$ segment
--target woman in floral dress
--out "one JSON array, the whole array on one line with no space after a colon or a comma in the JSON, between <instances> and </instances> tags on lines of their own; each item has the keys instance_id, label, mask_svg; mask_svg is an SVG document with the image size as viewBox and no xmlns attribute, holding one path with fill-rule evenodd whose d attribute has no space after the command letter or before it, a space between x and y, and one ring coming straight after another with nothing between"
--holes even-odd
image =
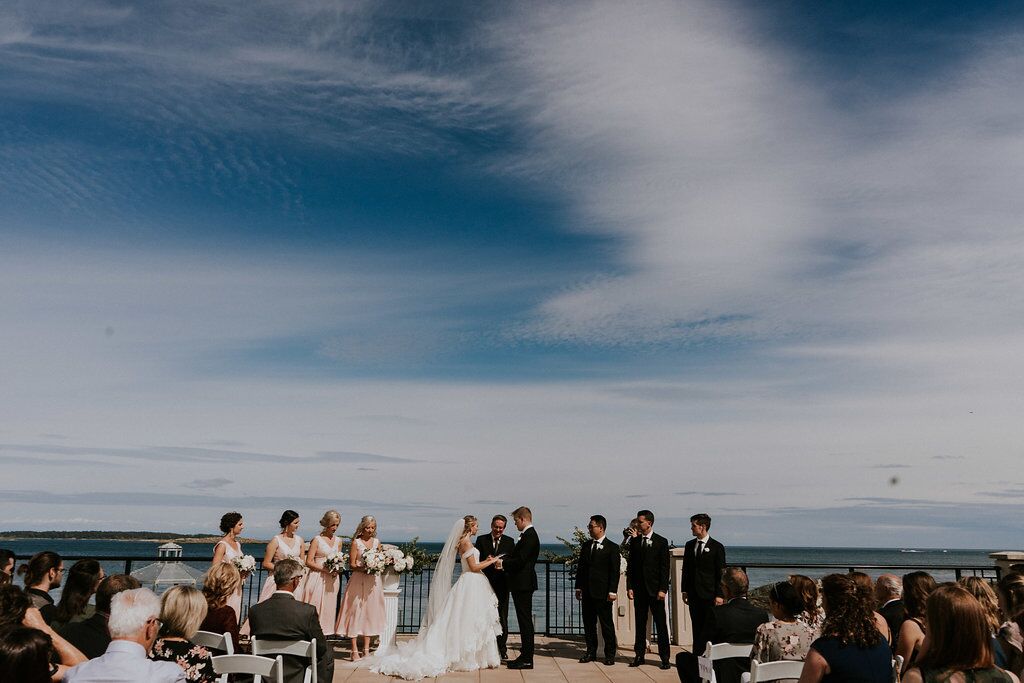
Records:
<instances>
[{"instance_id":1,"label":"woman in floral dress","mask_svg":"<svg viewBox=\"0 0 1024 683\"><path fill-rule=\"evenodd\" d=\"M769 592L769 607L776 620L760 625L757 629L751 654L751 659L762 663L783 660L804 661L811 645L820 635L819 629L798 618L805 608L802 598L796 588L787 580L773 585Z\"/></svg>"},{"instance_id":2,"label":"woman in floral dress","mask_svg":"<svg viewBox=\"0 0 1024 683\"><path fill-rule=\"evenodd\" d=\"M191 642L207 614L207 603L201 591L189 586L174 586L163 595L160 619L162 623L160 635L155 642L149 658L154 660L175 662L185 671L185 680L191 683L214 683L219 679L213 668L211 652L204 647L196 645Z\"/></svg>"}]
</instances>

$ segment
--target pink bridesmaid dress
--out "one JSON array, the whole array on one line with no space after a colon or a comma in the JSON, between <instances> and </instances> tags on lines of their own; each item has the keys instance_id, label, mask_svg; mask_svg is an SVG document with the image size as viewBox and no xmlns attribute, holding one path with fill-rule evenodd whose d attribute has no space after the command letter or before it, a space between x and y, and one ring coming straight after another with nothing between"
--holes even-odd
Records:
<instances>
[{"instance_id":1,"label":"pink bridesmaid dress","mask_svg":"<svg viewBox=\"0 0 1024 683\"><path fill-rule=\"evenodd\" d=\"M335 618L337 611L337 601L340 583L340 576L311 571L306 577L303 601L312 605L317 609L321 626L325 635L335 635ZM316 549L313 563L318 567L323 567L323 562L327 555L341 550L341 539L337 535L330 542L321 535L317 535L311 543L315 544Z\"/></svg>"},{"instance_id":2,"label":"pink bridesmaid dress","mask_svg":"<svg viewBox=\"0 0 1024 683\"><path fill-rule=\"evenodd\" d=\"M242 584L233 595L229 597L226 604L234 610L240 624L241 621ZM235 559L244 555L239 541L237 551L226 542L222 540L216 545L224 544L225 552L223 562L230 562Z\"/></svg>"},{"instance_id":3,"label":"pink bridesmaid dress","mask_svg":"<svg viewBox=\"0 0 1024 683\"><path fill-rule=\"evenodd\" d=\"M277 545L273 559L274 565L286 558L296 559L304 564L302 549L304 540L296 534L289 545L287 536L280 534L275 537ZM269 572L262 588L258 602L263 602L272 595L277 588L272 571ZM304 597L305 578L298 585L294 592L295 597L300 600Z\"/></svg>"},{"instance_id":4,"label":"pink bridesmaid dress","mask_svg":"<svg viewBox=\"0 0 1024 683\"><path fill-rule=\"evenodd\" d=\"M386 625L386 612L381 577L363 572L352 571L343 597L336 629L336 633L348 637L378 635L384 632ZM364 552L368 549L377 549L381 542L375 537L368 548L361 539L356 538L353 542Z\"/></svg>"}]
</instances>

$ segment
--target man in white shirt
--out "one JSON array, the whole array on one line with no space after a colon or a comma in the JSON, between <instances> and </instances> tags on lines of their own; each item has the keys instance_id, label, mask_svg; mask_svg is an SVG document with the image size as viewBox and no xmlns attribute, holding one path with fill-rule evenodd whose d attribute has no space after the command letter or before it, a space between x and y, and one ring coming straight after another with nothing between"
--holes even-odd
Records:
<instances>
[{"instance_id":1,"label":"man in white shirt","mask_svg":"<svg viewBox=\"0 0 1024 683\"><path fill-rule=\"evenodd\" d=\"M112 640L103 655L73 667L66 672L65 683L182 683L186 681L184 668L175 663L149 660L148 656L160 630L160 600L150 589L141 588L120 592L112 598L108 626Z\"/></svg>"}]
</instances>

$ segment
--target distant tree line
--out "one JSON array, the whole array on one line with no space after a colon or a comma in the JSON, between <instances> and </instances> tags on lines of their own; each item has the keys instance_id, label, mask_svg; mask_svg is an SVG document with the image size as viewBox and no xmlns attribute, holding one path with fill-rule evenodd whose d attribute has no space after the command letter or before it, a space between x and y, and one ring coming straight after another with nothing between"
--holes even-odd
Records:
<instances>
[{"instance_id":1,"label":"distant tree line","mask_svg":"<svg viewBox=\"0 0 1024 683\"><path fill-rule=\"evenodd\" d=\"M90 530L88 531L14 531L0 532L0 539L10 540L15 539L68 539L91 540L151 540L174 539L192 539L219 538L218 534L186 534L175 532L129 531L104 531Z\"/></svg>"}]
</instances>

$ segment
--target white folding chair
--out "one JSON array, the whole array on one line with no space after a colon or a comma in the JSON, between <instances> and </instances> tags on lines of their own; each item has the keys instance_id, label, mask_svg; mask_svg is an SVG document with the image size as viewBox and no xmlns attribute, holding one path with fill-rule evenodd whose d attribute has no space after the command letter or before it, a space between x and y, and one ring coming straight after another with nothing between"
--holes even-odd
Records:
<instances>
[{"instance_id":1,"label":"white folding chair","mask_svg":"<svg viewBox=\"0 0 1024 683\"><path fill-rule=\"evenodd\" d=\"M725 643L713 644L708 640L703 657L712 662L719 660L733 658L749 658L751 654L753 646L752 644L739 644ZM702 680L706 680L710 683L716 683L716 679L712 666L709 679L702 675Z\"/></svg>"},{"instance_id":2,"label":"white folding chair","mask_svg":"<svg viewBox=\"0 0 1024 683\"><path fill-rule=\"evenodd\" d=\"M901 655L896 655L893 660L893 664L892 683L899 683L901 676L902 668L904 661L904 657Z\"/></svg>"},{"instance_id":3,"label":"white folding chair","mask_svg":"<svg viewBox=\"0 0 1024 683\"><path fill-rule=\"evenodd\" d=\"M190 642L196 645L221 651L229 655L234 654L233 641L229 633L217 634L213 632L198 630Z\"/></svg>"},{"instance_id":4,"label":"white folding chair","mask_svg":"<svg viewBox=\"0 0 1024 683\"><path fill-rule=\"evenodd\" d=\"M768 681L775 681L787 679L799 679L801 675L804 663L803 661L794 661L786 660L761 663L756 660L751 660L750 683L762 683Z\"/></svg>"},{"instance_id":5,"label":"white folding chair","mask_svg":"<svg viewBox=\"0 0 1024 683\"><path fill-rule=\"evenodd\" d=\"M283 674L283 661L281 655L273 659L261 656L240 654L216 656L212 658L214 671L223 676L229 674L248 674L254 676L254 683L262 683L264 676L272 683L284 683Z\"/></svg>"},{"instance_id":6,"label":"white folding chair","mask_svg":"<svg viewBox=\"0 0 1024 683\"><path fill-rule=\"evenodd\" d=\"M306 640L273 640L253 638L251 642L252 651L253 655L291 655L310 659L305 669L304 683L318 683L317 674L317 666L316 639Z\"/></svg>"}]
</instances>

